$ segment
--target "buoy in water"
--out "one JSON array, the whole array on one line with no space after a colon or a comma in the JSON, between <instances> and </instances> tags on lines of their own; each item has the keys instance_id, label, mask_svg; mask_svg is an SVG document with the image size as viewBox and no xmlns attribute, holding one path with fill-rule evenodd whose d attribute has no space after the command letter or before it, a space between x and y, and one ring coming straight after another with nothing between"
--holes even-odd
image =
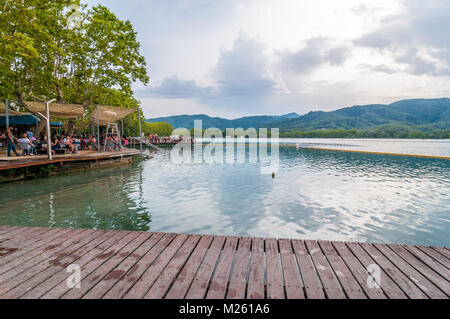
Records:
<instances>
[{"instance_id":1,"label":"buoy in water","mask_svg":"<svg viewBox=\"0 0 450 319\"><path fill-rule=\"evenodd\" d=\"M274 180L275 176L275 172L272 173L272 177Z\"/></svg>"}]
</instances>

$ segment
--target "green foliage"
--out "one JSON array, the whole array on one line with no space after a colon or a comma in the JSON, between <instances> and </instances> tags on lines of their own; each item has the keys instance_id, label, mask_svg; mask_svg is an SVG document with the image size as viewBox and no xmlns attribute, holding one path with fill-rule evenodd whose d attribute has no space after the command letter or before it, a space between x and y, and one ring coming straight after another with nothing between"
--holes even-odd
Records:
<instances>
[{"instance_id":1,"label":"green foliage","mask_svg":"<svg viewBox=\"0 0 450 319\"><path fill-rule=\"evenodd\" d=\"M150 123L144 122L142 128L142 132L146 135L152 134L156 134L161 137L164 137L171 136L173 131L173 127L169 124L165 122L160 122Z\"/></svg>"},{"instance_id":2,"label":"green foliage","mask_svg":"<svg viewBox=\"0 0 450 319\"><path fill-rule=\"evenodd\" d=\"M0 0L0 98L17 101L20 107L26 100L48 100L55 98L60 102L89 105L100 104L125 107L129 108L138 106L138 101L134 98L131 87L136 80L148 85L149 79L144 58L140 53L140 46L132 25L129 21L122 21L104 6L99 5L89 9L86 5L81 5L80 0ZM131 116L128 125L136 125L138 121ZM69 23L77 16L77 23Z\"/></svg>"}]
</instances>

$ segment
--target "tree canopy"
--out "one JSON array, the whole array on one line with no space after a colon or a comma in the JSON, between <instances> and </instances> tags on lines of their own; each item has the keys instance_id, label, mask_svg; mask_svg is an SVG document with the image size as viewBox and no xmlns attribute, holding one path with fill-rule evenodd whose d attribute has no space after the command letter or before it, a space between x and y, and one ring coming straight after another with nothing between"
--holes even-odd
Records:
<instances>
[{"instance_id":1,"label":"tree canopy","mask_svg":"<svg viewBox=\"0 0 450 319\"><path fill-rule=\"evenodd\" d=\"M90 8L80 3L80 0L0 0L0 98L16 101L22 107L25 101L30 100L44 101L56 98L58 102L89 105L99 104L126 107L136 107L139 103L134 97L131 87L133 83L140 82L147 86L149 82L145 59L140 52L140 44L137 39L137 34L130 22L121 20L107 8L100 5Z\"/></svg>"}]
</instances>

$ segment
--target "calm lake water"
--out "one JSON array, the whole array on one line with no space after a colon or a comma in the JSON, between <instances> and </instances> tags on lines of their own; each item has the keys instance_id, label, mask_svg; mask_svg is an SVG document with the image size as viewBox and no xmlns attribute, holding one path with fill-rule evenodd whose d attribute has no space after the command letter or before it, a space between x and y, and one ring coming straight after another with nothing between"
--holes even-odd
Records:
<instances>
[{"instance_id":1,"label":"calm lake water","mask_svg":"<svg viewBox=\"0 0 450 319\"><path fill-rule=\"evenodd\" d=\"M293 147L279 147L280 168L274 179L269 175L261 175L259 163L230 164L174 163L167 150L153 153L154 159L128 166L95 170L42 179L0 185L0 224L60 227L133 230L190 233L334 240L450 246L450 160L312 150ZM304 146L356 149L383 152L392 152L442 156L450 156L450 141L394 140L303 140L285 139L281 144L300 144Z\"/></svg>"}]
</instances>

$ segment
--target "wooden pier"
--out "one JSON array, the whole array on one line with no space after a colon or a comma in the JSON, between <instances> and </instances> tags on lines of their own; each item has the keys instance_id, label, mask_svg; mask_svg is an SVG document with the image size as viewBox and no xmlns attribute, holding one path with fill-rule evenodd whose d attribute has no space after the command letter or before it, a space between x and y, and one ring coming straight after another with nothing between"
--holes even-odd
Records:
<instances>
[{"instance_id":1,"label":"wooden pier","mask_svg":"<svg viewBox=\"0 0 450 319\"><path fill-rule=\"evenodd\" d=\"M134 157L140 154L139 150L131 149L123 149L122 151L108 152L86 151L82 151L77 154L54 155L52 160L49 160L46 155L38 156L2 157L0 157L0 184L39 177L51 176L76 171L81 171L94 168L119 165L128 164L132 162Z\"/></svg>"},{"instance_id":2,"label":"wooden pier","mask_svg":"<svg viewBox=\"0 0 450 319\"><path fill-rule=\"evenodd\" d=\"M237 298L258 299L347 299L409 299L448 299L450 295L450 249L443 247L432 247L278 239L225 237L221 236L75 229L0 226L0 298L38 298L89 299L102 298L233 299ZM69 288L73 273L67 270L69 265L76 265L81 271L80 288ZM380 288L376 287L376 282L370 274L375 268L380 270Z\"/></svg>"}]
</instances>

